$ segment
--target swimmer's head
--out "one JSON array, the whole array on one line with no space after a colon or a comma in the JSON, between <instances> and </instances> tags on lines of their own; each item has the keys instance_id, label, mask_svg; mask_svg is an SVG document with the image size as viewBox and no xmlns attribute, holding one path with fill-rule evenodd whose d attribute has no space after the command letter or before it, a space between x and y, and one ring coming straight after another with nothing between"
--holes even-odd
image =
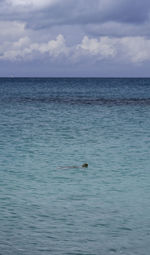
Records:
<instances>
[{"instance_id":1,"label":"swimmer's head","mask_svg":"<svg viewBox=\"0 0 150 255\"><path fill-rule=\"evenodd\" d=\"M88 167L88 163L84 163L83 165L82 163L82 167L87 168Z\"/></svg>"}]
</instances>

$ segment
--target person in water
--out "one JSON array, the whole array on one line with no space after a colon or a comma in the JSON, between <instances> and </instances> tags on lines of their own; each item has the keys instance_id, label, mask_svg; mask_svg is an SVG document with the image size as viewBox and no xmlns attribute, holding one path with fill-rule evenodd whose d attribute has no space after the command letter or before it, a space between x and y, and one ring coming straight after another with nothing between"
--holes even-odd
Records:
<instances>
[{"instance_id":1,"label":"person in water","mask_svg":"<svg viewBox=\"0 0 150 255\"><path fill-rule=\"evenodd\" d=\"M70 166L62 167L58 167L61 168L62 170L62 168L66 169L67 168L82 168L80 167L84 168L88 168L88 163L85 163L80 166Z\"/></svg>"},{"instance_id":2,"label":"person in water","mask_svg":"<svg viewBox=\"0 0 150 255\"><path fill-rule=\"evenodd\" d=\"M87 168L88 167L88 163L84 163L83 165L82 163L82 167Z\"/></svg>"}]
</instances>

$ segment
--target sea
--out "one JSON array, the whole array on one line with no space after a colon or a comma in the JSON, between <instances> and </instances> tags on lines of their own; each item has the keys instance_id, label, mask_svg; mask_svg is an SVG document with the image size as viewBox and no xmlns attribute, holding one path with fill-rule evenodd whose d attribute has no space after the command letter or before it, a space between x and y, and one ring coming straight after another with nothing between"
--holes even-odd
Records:
<instances>
[{"instance_id":1,"label":"sea","mask_svg":"<svg viewBox=\"0 0 150 255\"><path fill-rule=\"evenodd\" d=\"M150 255L150 250L150 78L0 78L0 255L121 255ZM88 163L88 168L81 168L83 163Z\"/></svg>"}]
</instances>

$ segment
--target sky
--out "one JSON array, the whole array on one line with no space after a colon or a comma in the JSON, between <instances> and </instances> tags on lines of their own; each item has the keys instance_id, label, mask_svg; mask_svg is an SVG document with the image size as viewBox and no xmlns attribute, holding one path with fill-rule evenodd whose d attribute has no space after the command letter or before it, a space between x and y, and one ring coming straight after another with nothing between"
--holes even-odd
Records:
<instances>
[{"instance_id":1,"label":"sky","mask_svg":"<svg viewBox=\"0 0 150 255\"><path fill-rule=\"evenodd\" d=\"M0 76L15 77L98 77L150 77L150 0L51 0L0 0Z\"/></svg>"}]
</instances>

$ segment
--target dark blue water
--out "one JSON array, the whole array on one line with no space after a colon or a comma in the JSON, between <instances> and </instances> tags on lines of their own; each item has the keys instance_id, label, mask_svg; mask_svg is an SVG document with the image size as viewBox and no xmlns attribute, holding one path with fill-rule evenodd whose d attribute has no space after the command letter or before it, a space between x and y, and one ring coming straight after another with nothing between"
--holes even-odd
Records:
<instances>
[{"instance_id":1,"label":"dark blue water","mask_svg":"<svg viewBox=\"0 0 150 255\"><path fill-rule=\"evenodd\" d=\"M1 79L0 78L0 255L28 255L32 254L43 255L109 255L113 254L136 255L148 255L150 250L150 118L150 79L33 79ZM90 166L85 169L80 167L86 161ZM80 168L68 168L75 165Z\"/></svg>"}]
</instances>

